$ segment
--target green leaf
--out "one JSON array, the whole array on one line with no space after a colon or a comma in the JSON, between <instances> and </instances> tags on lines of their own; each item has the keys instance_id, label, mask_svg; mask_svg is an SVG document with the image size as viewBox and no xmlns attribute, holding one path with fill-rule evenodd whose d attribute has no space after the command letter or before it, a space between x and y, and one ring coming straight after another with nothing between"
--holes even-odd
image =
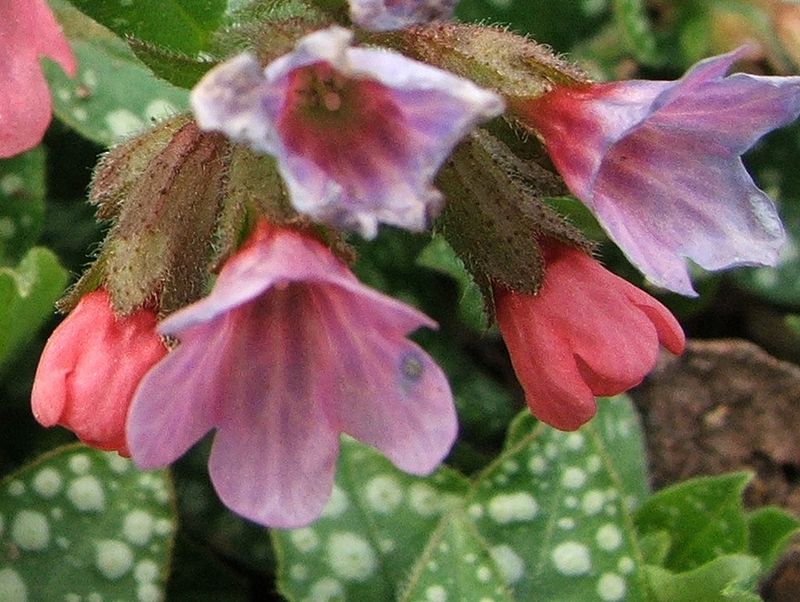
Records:
<instances>
[{"instance_id":1,"label":"green leaf","mask_svg":"<svg viewBox=\"0 0 800 602\"><path fill-rule=\"evenodd\" d=\"M111 145L147 128L157 121L186 110L188 106L188 92L155 77L149 69L140 62L124 42L71 7L55 3L56 13L70 41L78 62L78 75L72 80L52 63L44 63L44 70L53 93L53 110L57 117L85 137L101 145Z\"/></svg>"},{"instance_id":2,"label":"green leaf","mask_svg":"<svg viewBox=\"0 0 800 602\"><path fill-rule=\"evenodd\" d=\"M646 599L646 586L641 555L630 512L646 493L641 438L635 413L626 397L601 400L597 418L574 433L564 433L526 418L516 420L506 450L476 481L467 502L467 515L474 519L482 536L493 546L504 546L506 561L519 568L508 581L518 600L555 600L564 601ZM630 456L636 458L621 466L617 459Z\"/></svg>"},{"instance_id":3,"label":"green leaf","mask_svg":"<svg viewBox=\"0 0 800 602\"><path fill-rule=\"evenodd\" d=\"M747 517L749 536L749 552L760 559L763 573L769 572L784 550L792 536L797 533L800 526L800 521L784 511L775 507L764 507L750 513Z\"/></svg>"},{"instance_id":4,"label":"green leaf","mask_svg":"<svg viewBox=\"0 0 800 602\"><path fill-rule=\"evenodd\" d=\"M517 32L529 34L539 42L552 45L559 52L567 52L577 42L590 36L598 29L608 12L609 0L562 0L558 2L540 1L533 3L529 0L461 0L457 7L457 14L462 20L469 21L510 24L511 28Z\"/></svg>"},{"instance_id":5,"label":"green leaf","mask_svg":"<svg viewBox=\"0 0 800 602\"><path fill-rule=\"evenodd\" d=\"M618 27L627 46L637 60L646 64L659 64L661 61L656 49L656 40L647 17L646 10L643 0L613 0L613 13Z\"/></svg>"},{"instance_id":6,"label":"green leaf","mask_svg":"<svg viewBox=\"0 0 800 602\"><path fill-rule=\"evenodd\" d=\"M692 571L674 574L660 567L646 566L652 595L659 602L758 602L762 599L752 592L757 580L760 568L759 560L751 556L739 555L727 555L718 558Z\"/></svg>"},{"instance_id":7,"label":"green leaf","mask_svg":"<svg viewBox=\"0 0 800 602\"><path fill-rule=\"evenodd\" d=\"M452 470L442 468L426 479L410 476L399 471L380 454L351 440L343 438L333 494L320 519L309 527L291 530L276 530L272 532L278 562L278 590L290 600L346 599L351 600L391 600L396 598L398 584L405 579L445 511L459 502L468 485L463 478Z\"/></svg>"},{"instance_id":8,"label":"green leaf","mask_svg":"<svg viewBox=\"0 0 800 602\"><path fill-rule=\"evenodd\" d=\"M672 544L671 538L668 532L664 531L655 531L639 537L639 540L643 558L646 564L663 565L666 559Z\"/></svg>"},{"instance_id":9,"label":"green leaf","mask_svg":"<svg viewBox=\"0 0 800 602\"><path fill-rule=\"evenodd\" d=\"M492 600L496 602L509 602L513 599L503 583L510 577L515 575L520 568L514 559L515 554L506 546L498 546L489 550L476 531L474 525L459 511L453 511L444 518L441 525L432 536L426 548L415 567L403 593L398 599L402 602L444 600Z\"/></svg>"},{"instance_id":10,"label":"green leaf","mask_svg":"<svg viewBox=\"0 0 800 602\"><path fill-rule=\"evenodd\" d=\"M154 74L174 85L182 88L191 89L209 69L216 65L218 61L201 58L196 58L139 40L135 38L128 38L128 43L139 59L152 70Z\"/></svg>"},{"instance_id":11,"label":"green leaf","mask_svg":"<svg viewBox=\"0 0 800 602\"><path fill-rule=\"evenodd\" d=\"M220 26L223 14L227 6L227 0L69 0L78 8L90 17L121 36L132 36L144 41L189 54L194 54L206 48L214 31Z\"/></svg>"},{"instance_id":12,"label":"green leaf","mask_svg":"<svg viewBox=\"0 0 800 602\"><path fill-rule=\"evenodd\" d=\"M80 446L68 446L38 459L0 483L0 514L4 527L0 539L0 600L158 600L163 593L176 523L168 474L164 471L139 473L128 460L114 454L101 452Z\"/></svg>"},{"instance_id":13,"label":"green leaf","mask_svg":"<svg viewBox=\"0 0 800 602\"><path fill-rule=\"evenodd\" d=\"M38 147L30 151L7 160L0 160L0 265L11 262L16 263L21 257L38 239L43 227L45 183L45 155L42 147Z\"/></svg>"},{"instance_id":14,"label":"green leaf","mask_svg":"<svg viewBox=\"0 0 800 602\"><path fill-rule=\"evenodd\" d=\"M44 321L53 315L55 302L62 293L67 281L67 274L55 255L47 249L35 247L28 252L15 269L7 268L0 268L0 368L17 348L29 340Z\"/></svg>"},{"instance_id":15,"label":"green leaf","mask_svg":"<svg viewBox=\"0 0 800 602\"><path fill-rule=\"evenodd\" d=\"M461 294L458 306L460 317L465 324L477 331L482 331L489 327L482 292L460 259L444 237L440 235L435 235L429 244L425 246L416 259L417 264L450 276L457 282Z\"/></svg>"},{"instance_id":16,"label":"green leaf","mask_svg":"<svg viewBox=\"0 0 800 602\"><path fill-rule=\"evenodd\" d=\"M665 568L677 572L690 570L707 563L721 555L747 552L747 525L742 503L742 492L752 476L748 473L736 473L720 476L695 478L660 491L646 501L636 514L636 524L642 535L658 531L668 531L672 540L672 545L664 564Z\"/></svg>"}]
</instances>

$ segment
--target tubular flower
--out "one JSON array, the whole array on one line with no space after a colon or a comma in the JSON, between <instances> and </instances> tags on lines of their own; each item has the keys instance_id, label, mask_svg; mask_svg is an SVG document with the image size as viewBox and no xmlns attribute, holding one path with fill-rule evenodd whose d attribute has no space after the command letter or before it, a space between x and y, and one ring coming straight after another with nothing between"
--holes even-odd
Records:
<instances>
[{"instance_id":1,"label":"tubular flower","mask_svg":"<svg viewBox=\"0 0 800 602\"><path fill-rule=\"evenodd\" d=\"M112 310L108 293L102 289L83 297L76 307L51 335L41 356L33 384L32 407L36 420L45 426L61 425L71 430L86 444L104 450L115 450L124 455L129 455L125 438L125 421L133 394L143 375L166 354L166 349L156 331L156 315L151 311L142 309L125 316L117 316Z\"/></svg>"},{"instance_id":2,"label":"tubular flower","mask_svg":"<svg viewBox=\"0 0 800 602\"><path fill-rule=\"evenodd\" d=\"M561 430L574 430L590 419L596 411L595 397L618 394L638 384L655 364L660 343L675 355L682 352L685 340L679 324L664 306L636 287L604 269L599 263L583 252L554 241L549 241L542 245L545 262L545 273L542 289L535 295L516 293L496 284L494 288L498 324L531 411L537 418Z\"/></svg>"},{"instance_id":3,"label":"tubular flower","mask_svg":"<svg viewBox=\"0 0 800 602\"><path fill-rule=\"evenodd\" d=\"M66 39L44 0L4 0L0 5L0 158L10 157L36 146L42 138L51 118L51 103L49 90L39 64L39 57L43 55L58 63L70 76L74 76L76 68L75 60Z\"/></svg>"},{"instance_id":4,"label":"tubular flower","mask_svg":"<svg viewBox=\"0 0 800 602\"><path fill-rule=\"evenodd\" d=\"M366 29L376 31L385 31L399 29L413 25L427 23L433 21L451 19L457 0L349 0L351 17L354 23Z\"/></svg>"},{"instance_id":5,"label":"tubular flower","mask_svg":"<svg viewBox=\"0 0 800 602\"><path fill-rule=\"evenodd\" d=\"M738 265L774 265L785 236L773 202L754 184L739 157L764 134L794 120L800 113L800 78L757 76L739 73L725 77L725 73L745 49L740 50L700 62L678 81L633 81L558 87L533 101L516 105L517 116L540 135L553 161L573 193L587 205L631 261L655 284L689 296L694 294L684 258L688 258L710 271Z\"/></svg>"},{"instance_id":6,"label":"tubular flower","mask_svg":"<svg viewBox=\"0 0 800 602\"><path fill-rule=\"evenodd\" d=\"M451 74L388 51L350 47L352 33L337 26L308 35L299 42L295 51L274 61L264 71L250 54L240 55L209 72L193 91L190 99L200 127L225 132L231 139L247 143L258 151L274 155L287 186L293 206L302 213L338 227L359 230L366 238L376 235L378 221L414 230L422 230L441 207L442 195L431 185L434 176L455 145L477 122L501 113L504 105L500 97Z\"/></svg>"},{"instance_id":7,"label":"tubular flower","mask_svg":"<svg viewBox=\"0 0 800 602\"><path fill-rule=\"evenodd\" d=\"M261 222L246 244L223 267L210 296L171 315L159 327L160 332L179 338L180 344L144 378L134 400L128 422L128 438L133 459L142 468L154 468L171 463L211 429L216 429L209 465L211 478L222 501L235 512L262 524L285 528L306 524L319 515L331 491L340 433L346 433L381 450L398 468L417 475L430 473L449 451L458 429L451 394L444 374L427 354L405 337L421 325L435 325L419 312L363 286L327 248L295 231L280 229Z\"/></svg>"}]
</instances>

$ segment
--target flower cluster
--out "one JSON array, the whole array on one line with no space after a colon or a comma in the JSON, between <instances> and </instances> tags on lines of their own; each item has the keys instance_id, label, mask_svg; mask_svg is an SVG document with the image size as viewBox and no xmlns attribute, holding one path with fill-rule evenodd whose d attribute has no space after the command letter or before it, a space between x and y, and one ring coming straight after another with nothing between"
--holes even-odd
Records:
<instances>
[{"instance_id":1,"label":"flower cluster","mask_svg":"<svg viewBox=\"0 0 800 602\"><path fill-rule=\"evenodd\" d=\"M593 212L610 237L653 284L683 294L694 294L685 259L710 269L775 262L784 235L774 204L749 178L739 157L761 136L800 115L800 78L725 75L741 51L701 62L677 82L591 83L564 68L563 77L541 76L561 69L554 56L532 83L520 83L517 60L488 71L469 39L460 48L457 26L434 24L440 40L456 40L440 56L429 49L412 59L395 50L354 44L354 33L337 25L299 37L294 50L264 65L251 52L238 55L210 70L191 92L196 125L173 121L144 143L112 152L97 174L92 198L118 222L90 274L75 287L82 300L52 336L40 363L33 394L34 414L43 425L64 424L93 446L129 453L141 468L169 465L211 430L215 431L209 466L212 481L226 506L257 523L282 527L304 525L319 515L331 489L340 436L343 432L382 451L397 467L414 474L430 474L449 452L458 431L452 395L441 368L407 336L421 326L436 327L428 317L361 284L349 270L339 231L353 231L371 240L383 223L417 232L428 229L450 205L458 204L459 247L486 295L533 415L558 429L575 430L595 414L595 396L614 395L638 384L654 366L660 346L678 355L685 337L669 311L651 296L606 270L591 256L591 244L539 198L516 199L511 192L567 187ZM403 46L404 36L380 38L382 31L450 18L451 0L350 0L351 19L375 41ZM512 159L502 141L472 130L504 112L542 142L559 174ZM210 258L209 217L202 236L185 233L197 226L181 217L202 199L213 199L218 225L219 271L210 294L198 299L211 278L196 269ZM137 271L157 255L171 258L162 275L143 285L103 266L118 265L121 249L139 254ZM164 202L175 189L183 201L172 217L160 204L141 219L114 195L131 195L136 205ZM493 267L519 251L534 260L518 276ZM137 189L135 173L116 183L121 166L142 166L147 176ZM127 286L145 301L132 308L119 301ZM511 41L502 58L527 42L505 33ZM492 172L491 184L481 187L481 165ZM136 227L150 234L129 244ZM128 162L126 152L154 153ZM483 88L469 80L471 64ZM167 300L186 299L175 312ZM499 250L484 240L513 246ZM482 223L500 232L479 231Z\"/></svg>"}]
</instances>

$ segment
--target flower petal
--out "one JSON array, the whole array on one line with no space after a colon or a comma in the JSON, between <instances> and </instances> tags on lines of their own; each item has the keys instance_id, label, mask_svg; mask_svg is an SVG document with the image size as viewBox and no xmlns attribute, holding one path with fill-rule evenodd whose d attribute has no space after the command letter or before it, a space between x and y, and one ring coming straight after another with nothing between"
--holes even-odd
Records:
<instances>
[{"instance_id":1,"label":"flower petal","mask_svg":"<svg viewBox=\"0 0 800 602\"><path fill-rule=\"evenodd\" d=\"M573 430L588 420L595 412L594 396L606 396L620 393L639 383L655 364L660 341L673 353L681 353L684 343L683 334L678 323L665 307L642 291L606 270L591 257L580 251L552 241L542 243L546 265L544 283L538 295L514 293L499 286L494 287L498 324L532 413L542 420L560 429Z\"/></svg>"},{"instance_id":2,"label":"flower petal","mask_svg":"<svg viewBox=\"0 0 800 602\"><path fill-rule=\"evenodd\" d=\"M448 19L452 17L457 0L349 0L351 19L358 25L363 28L374 31L386 31L404 28L413 25Z\"/></svg>"},{"instance_id":3,"label":"flower petal","mask_svg":"<svg viewBox=\"0 0 800 602\"><path fill-rule=\"evenodd\" d=\"M295 51L273 61L265 70L261 83L256 76L254 59L238 57L210 72L192 92L192 103L202 128L220 130L260 151L273 154L290 193L291 201L296 210L341 228L357 230L366 237L375 236L379 222L422 231L441 208L442 196L432 185L435 174L459 140L480 121L499 115L503 109L502 98L451 74L389 51L350 47L352 33L337 26L310 34L299 41Z\"/></svg>"},{"instance_id":4,"label":"flower petal","mask_svg":"<svg viewBox=\"0 0 800 602\"><path fill-rule=\"evenodd\" d=\"M588 206L623 252L653 283L686 295L694 295L685 258L711 270L741 265L774 265L785 236L773 202L753 184L739 157L765 133L793 121L800 113L800 77L766 77L741 74L723 77L729 66L742 55L743 49L701 62L675 83L634 81L558 88L517 110L542 136L550 154L570 189Z\"/></svg>"},{"instance_id":5,"label":"flower petal","mask_svg":"<svg viewBox=\"0 0 800 602\"><path fill-rule=\"evenodd\" d=\"M0 158L9 157L29 149L39 143L50 121L51 115L51 104L50 93L39 63L40 54L46 56L59 64L66 73L74 77L76 69L75 61L66 39L44 0L4 0L0 5L0 95Z\"/></svg>"}]
</instances>

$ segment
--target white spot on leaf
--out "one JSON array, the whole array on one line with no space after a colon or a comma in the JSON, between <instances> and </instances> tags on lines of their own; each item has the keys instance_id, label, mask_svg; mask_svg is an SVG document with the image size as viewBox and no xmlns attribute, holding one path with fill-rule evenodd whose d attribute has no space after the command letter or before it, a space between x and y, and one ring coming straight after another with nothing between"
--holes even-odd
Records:
<instances>
[{"instance_id":1,"label":"white spot on leaf","mask_svg":"<svg viewBox=\"0 0 800 602\"><path fill-rule=\"evenodd\" d=\"M102 511L105 507L105 495L100 482L97 478L91 475L87 475L76 479L71 482L67 490L67 496L77 510L85 512Z\"/></svg>"},{"instance_id":2,"label":"white spot on leaf","mask_svg":"<svg viewBox=\"0 0 800 602\"><path fill-rule=\"evenodd\" d=\"M47 499L51 498L58 494L63 486L63 482L61 476L58 471L51 467L47 467L40 470L34 478L32 483L34 491L40 496Z\"/></svg>"},{"instance_id":3,"label":"white spot on leaf","mask_svg":"<svg viewBox=\"0 0 800 602\"><path fill-rule=\"evenodd\" d=\"M11 526L11 537L15 544L21 549L25 551L40 551L45 549L49 545L50 539L50 530L48 521L45 515L37 511L21 510L13 520Z\"/></svg>"},{"instance_id":4,"label":"white spot on leaf","mask_svg":"<svg viewBox=\"0 0 800 602\"><path fill-rule=\"evenodd\" d=\"M123 542L116 540L104 540L97 543L96 548L96 552L95 565L103 576L110 580L116 580L122 577L131 570L133 566L134 558L133 552L129 546Z\"/></svg>"},{"instance_id":5,"label":"white spot on leaf","mask_svg":"<svg viewBox=\"0 0 800 602\"><path fill-rule=\"evenodd\" d=\"M354 533L344 532L338 532L331 535L327 544L327 559L328 563L336 574L345 580L364 581L373 575L377 567L377 559L375 551L367 541Z\"/></svg>"},{"instance_id":6,"label":"white spot on leaf","mask_svg":"<svg viewBox=\"0 0 800 602\"><path fill-rule=\"evenodd\" d=\"M491 518L496 522L500 524L507 524L513 522L519 522L531 520L538 514L539 506L535 499L528 492L520 492L511 494L498 494L491 499L488 504L488 511Z\"/></svg>"},{"instance_id":7,"label":"white spot on leaf","mask_svg":"<svg viewBox=\"0 0 800 602\"><path fill-rule=\"evenodd\" d=\"M562 574L568 576L577 576L587 574L591 569L591 562L589 550L584 544L572 541L568 541L558 545L551 554L552 561L557 571Z\"/></svg>"}]
</instances>

